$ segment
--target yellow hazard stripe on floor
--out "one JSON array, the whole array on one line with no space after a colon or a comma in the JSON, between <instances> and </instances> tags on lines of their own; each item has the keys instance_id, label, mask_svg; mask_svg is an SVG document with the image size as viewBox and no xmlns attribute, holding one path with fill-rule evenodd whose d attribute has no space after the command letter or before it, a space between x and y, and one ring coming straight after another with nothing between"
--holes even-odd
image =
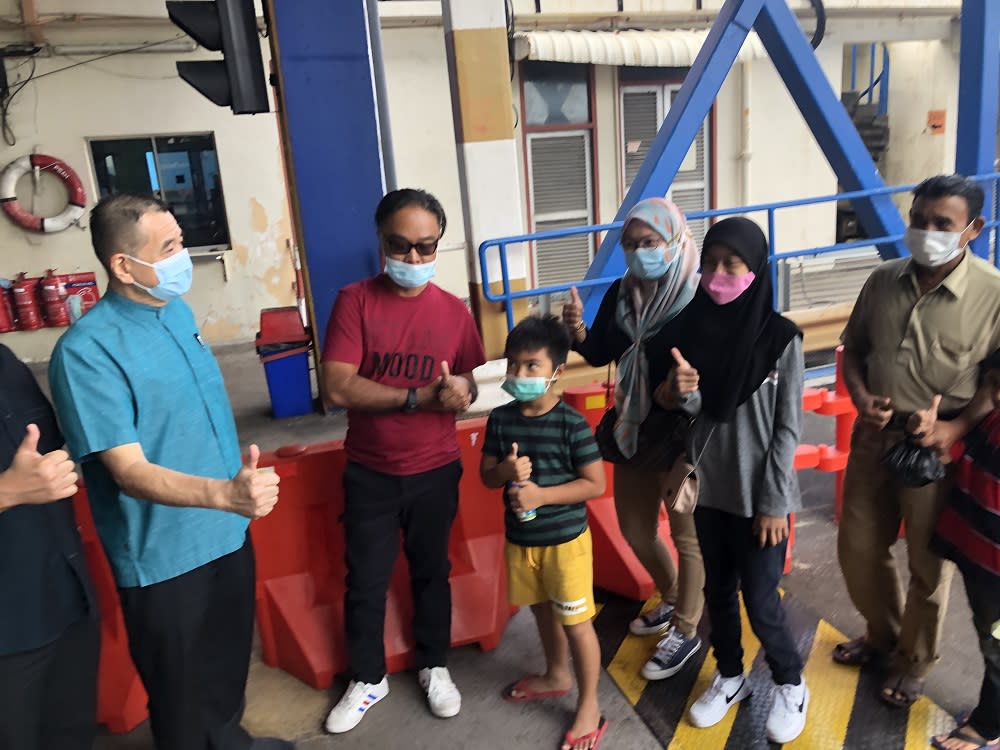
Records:
<instances>
[{"instance_id":1,"label":"yellow hazard stripe on floor","mask_svg":"<svg viewBox=\"0 0 1000 750\"><path fill-rule=\"evenodd\" d=\"M837 664L830 656L835 645L847 640L844 635L821 619L816 629L812 647L804 669L803 675L810 692L810 707L805 729L798 739L788 746L814 749L844 747L848 726L855 700L860 674L859 669Z\"/></svg>"},{"instance_id":2,"label":"yellow hazard stripe on floor","mask_svg":"<svg viewBox=\"0 0 1000 750\"><path fill-rule=\"evenodd\" d=\"M730 710L718 724L708 728L695 728L687 719L688 711L695 700L710 686L716 670L716 663L713 655L707 654L684 710L684 714L675 731L674 738L668 747L672 750L696 750L700 748L723 748L731 731L737 715L737 710ZM741 641L744 652L744 667L748 671L756 658L761 645L753 632L740 596L741 632ZM711 648L706 641L702 648Z\"/></svg>"},{"instance_id":3,"label":"yellow hazard stripe on floor","mask_svg":"<svg viewBox=\"0 0 1000 750\"><path fill-rule=\"evenodd\" d=\"M649 658L659 638L657 635L643 636L636 636L629 634L625 638L608 666L607 671L631 705L635 706L647 684L646 680L641 677L640 671L643 665ZM646 613L660 602L659 595L655 595L645 603L640 613Z\"/></svg>"},{"instance_id":4,"label":"yellow hazard stripe on floor","mask_svg":"<svg viewBox=\"0 0 1000 750\"><path fill-rule=\"evenodd\" d=\"M878 696L858 694L860 670L835 663L830 656L835 644L848 640L847 636L819 618L803 676L810 690L809 714L803 734L787 747L808 750L852 750L844 745L856 701L878 701ZM699 750L725 747L737 716L737 710L731 710L719 724L705 729L694 728L686 719L687 712L693 702L711 683L716 667L714 658L708 653L685 705L684 715L678 722L668 750ZM648 683L639 672L653 651L658 636L639 637L627 634L606 670L633 707L637 705ZM926 697L921 697L909 711L905 743L899 750L922 750L928 747L931 735L948 733L955 725L954 718ZM741 600L742 641L745 654L744 661L748 671L761 646L753 634ZM643 606L643 613L659 602L657 595ZM711 648L706 641L702 648ZM755 700L767 699L762 695Z\"/></svg>"},{"instance_id":5,"label":"yellow hazard stripe on floor","mask_svg":"<svg viewBox=\"0 0 1000 750\"><path fill-rule=\"evenodd\" d=\"M940 734L946 734L956 727L955 719L926 697L922 697L910 708L906 737L906 750L930 747L930 736Z\"/></svg>"}]
</instances>

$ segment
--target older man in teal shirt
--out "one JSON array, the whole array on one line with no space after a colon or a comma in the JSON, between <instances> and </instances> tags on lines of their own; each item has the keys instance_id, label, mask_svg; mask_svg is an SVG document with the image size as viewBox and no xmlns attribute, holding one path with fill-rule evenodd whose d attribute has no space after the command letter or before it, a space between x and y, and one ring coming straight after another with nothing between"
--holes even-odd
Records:
<instances>
[{"instance_id":1,"label":"older man in teal shirt","mask_svg":"<svg viewBox=\"0 0 1000 750\"><path fill-rule=\"evenodd\" d=\"M242 463L232 413L218 364L200 336L190 307L180 298L191 286L192 268L179 225L164 204L140 196L118 195L103 199L91 213L91 235L96 254L110 275L107 295L59 340L48 371L54 398L70 450L82 467L97 527L117 581L132 655L149 695L151 726L158 750L256 750L293 747L282 740L252 738L240 727L252 636L255 580L253 553L247 532L248 520L268 514L278 499L278 476L257 471L258 448L251 445L249 461Z\"/></svg>"}]
</instances>

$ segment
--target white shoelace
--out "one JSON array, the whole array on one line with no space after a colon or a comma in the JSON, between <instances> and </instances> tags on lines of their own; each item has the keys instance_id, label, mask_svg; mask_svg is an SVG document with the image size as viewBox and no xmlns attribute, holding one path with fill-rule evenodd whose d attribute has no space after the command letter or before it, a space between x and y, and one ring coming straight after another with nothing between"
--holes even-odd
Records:
<instances>
[{"instance_id":1,"label":"white shoelace","mask_svg":"<svg viewBox=\"0 0 1000 750\"><path fill-rule=\"evenodd\" d=\"M803 692L802 685L785 684L777 686L775 702L781 701L781 709L784 713L791 714L796 714L801 712L801 705L803 701Z\"/></svg>"},{"instance_id":2,"label":"white shoelace","mask_svg":"<svg viewBox=\"0 0 1000 750\"><path fill-rule=\"evenodd\" d=\"M685 642L685 638L675 630L672 630L669 635L660 641L657 646L656 658L667 663Z\"/></svg>"}]
</instances>

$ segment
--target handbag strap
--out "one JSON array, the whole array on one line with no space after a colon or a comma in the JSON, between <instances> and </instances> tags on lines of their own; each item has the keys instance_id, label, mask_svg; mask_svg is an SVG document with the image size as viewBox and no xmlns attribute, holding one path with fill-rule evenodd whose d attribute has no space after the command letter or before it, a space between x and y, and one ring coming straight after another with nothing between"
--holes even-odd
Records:
<instances>
[{"instance_id":1,"label":"handbag strap","mask_svg":"<svg viewBox=\"0 0 1000 750\"><path fill-rule=\"evenodd\" d=\"M696 470L701 460L704 456L710 441L715 432L718 425L713 423L700 452L696 457L692 457L692 471ZM694 448L693 439L692 441L692 449Z\"/></svg>"}]
</instances>

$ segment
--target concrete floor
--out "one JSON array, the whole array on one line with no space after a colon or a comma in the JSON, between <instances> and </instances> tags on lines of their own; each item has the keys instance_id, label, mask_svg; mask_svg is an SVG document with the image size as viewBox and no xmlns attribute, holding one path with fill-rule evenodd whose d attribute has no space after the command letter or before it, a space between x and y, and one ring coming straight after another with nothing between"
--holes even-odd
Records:
<instances>
[{"instance_id":1,"label":"concrete floor","mask_svg":"<svg viewBox=\"0 0 1000 750\"><path fill-rule=\"evenodd\" d=\"M574 697L539 705L512 706L499 699L500 689L527 671L537 671L543 664L531 613L521 612L511 620L499 649L483 654L475 646L454 650L449 666L463 694L463 713L447 722L430 717L413 674L390 676L391 693L356 730L334 738L322 733L322 719L343 688L339 682L331 692L315 691L285 673L266 667L254 654L247 697L246 725L256 734L273 734L296 739L303 750L366 748L466 748L554 748L571 720ZM836 628L852 636L862 633L862 622L849 601L836 558L836 527L833 521L833 476L813 471L800 473L804 507L798 517L794 569L784 580L784 589ZM275 422L270 416L264 374L250 346L224 348L218 354L236 414L242 446L256 441L265 452L290 443L313 443L343 437L345 417L313 415ZM975 704L983 670L960 579L956 575L942 649L942 662L928 681L928 697L952 714ZM662 747L606 674L601 675L601 702L612 726L603 746L633 750ZM151 750L153 746L145 724L128 735L101 737L96 750ZM806 414L803 443L833 443L833 420ZM502 397L493 391L485 392L481 408ZM904 562L905 554L897 544L897 556Z\"/></svg>"}]
</instances>

